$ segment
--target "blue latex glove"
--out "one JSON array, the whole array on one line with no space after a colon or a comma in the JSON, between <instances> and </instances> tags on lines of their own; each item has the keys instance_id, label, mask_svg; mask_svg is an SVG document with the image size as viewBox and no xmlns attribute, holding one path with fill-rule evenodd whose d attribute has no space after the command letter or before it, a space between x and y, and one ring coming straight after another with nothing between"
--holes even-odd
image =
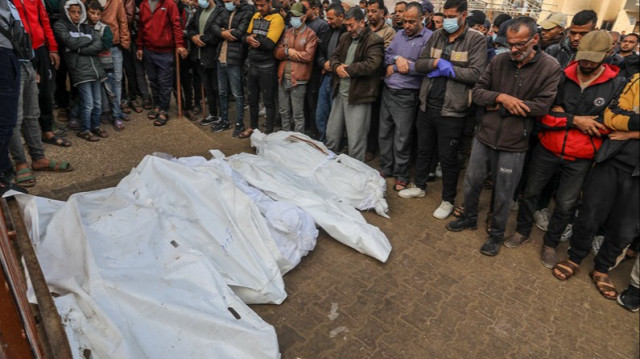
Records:
<instances>
[{"instance_id":1,"label":"blue latex glove","mask_svg":"<svg viewBox=\"0 0 640 359\"><path fill-rule=\"evenodd\" d=\"M427 77L431 78L436 77L446 77L455 78L455 73L453 69L453 65L448 61L444 59L440 58L437 64L436 69L428 73Z\"/></svg>"}]
</instances>

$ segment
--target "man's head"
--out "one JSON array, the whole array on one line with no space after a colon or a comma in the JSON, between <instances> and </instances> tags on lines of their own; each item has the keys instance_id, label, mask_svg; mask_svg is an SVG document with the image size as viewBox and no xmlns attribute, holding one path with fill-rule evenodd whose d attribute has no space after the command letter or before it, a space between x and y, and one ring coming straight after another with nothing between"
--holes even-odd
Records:
<instances>
[{"instance_id":1,"label":"man's head","mask_svg":"<svg viewBox=\"0 0 640 359\"><path fill-rule=\"evenodd\" d=\"M620 45L620 53L623 55L627 55L631 54L638 44L640 38L638 34L634 33L630 33L624 37Z\"/></svg>"},{"instance_id":2,"label":"man's head","mask_svg":"<svg viewBox=\"0 0 640 359\"><path fill-rule=\"evenodd\" d=\"M434 11L434 7L430 0L422 0L421 2L422 8L423 20L424 24L429 24L432 20L433 15Z\"/></svg>"},{"instance_id":3,"label":"man's head","mask_svg":"<svg viewBox=\"0 0 640 359\"><path fill-rule=\"evenodd\" d=\"M566 24L567 19L565 14L561 13L552 13L544 20L540 23L541 31L541 39L543 43L547 44L551 44L556 42L562 37Z\"/></svg>"},{"instance_id":4,"label":"man's head","mask_svg":"<svg viewBox=\"0 0 640 359\"><path fill-rule=\"evenodd\" d=\"M506 33L507 47L509 48L512 60L521 64L528 62L535 54L534 46L538 44L539 38L537 31L537 26L535 20L529 17L517 17L510 22Z\"/></svg>"},{"instance_id":5,"label":"man's head","mask_svg":"<svg viewBox=\"0 0 640 359\"><path fill-rule=\"evenodd\" d=\"M272 12L272 1L270 0L253 0L253 2L257 10L262 16L266 16Z\"/></svg>"},{"instance_id":6,"label":"man's head","mask_svg":"<svg viewBox=\"0 0 640 359\"><path fill-rule=\"evenodd\" d=\"M317 3L317 0L301 0L300 3L301 3L305 6L306 12L306 19L309 20L313 20L315 17L315 15L312 9L312 4L313 2Z\"/></svg>"},{"instance_id":7,"label":"man's head","mask_svg":"<svg viewBox=\"0 0 640 359\"><path fill-rule=\"evenodd\" d=\"M403 26L406 36L412 37L421 32L423 27L422 20L422 13L420 4L416 2L411 2L407 7L407 8L403 15Z\"/></svg>"},{"instance_id":8,"label":"man's head","mask_svg":"<svg viewBox=\"0 0 640 359\"><path fill-rule=\"evenodd\" d=\"M383 18L384 10L383 12L384 4L381 0L370 0L367 4L367 18L370 26L375 27L379 26Z\"/></svg>"},{"instance_id":9,"label":"man's head","mask_svg":"<svg viewBox=\"0 0 640 359\"><path fill-rule=\"evenodd\" d=\"M403 22L403 17L407 7L407 3L404 1L400 1L395 4L394 10L395 16L394 23L398 26L402 26Z\"/></svg>"},{"instance_id":10,"label":"man's head","mask_svg":"<svg viewBox=\"0 0 640 359\"><path fill-rule=\"evenodd\" d=\"M467 16L467 0L447 0L443 6L443 15L444 13L443 28L447 33L452 34L459 30L460 28L464 27Z\"/></svg>"},{"instance_id":11,"label":"man's head","mask_svg":"<svg viewBox=\"0 0 640 359\"><path fill-rule=\"evenodd\" d=\"M291 16L290 21L291 26L295 29L300 28L305 22L307 15L307 9L303 2L299 2L292 5L289 11Z\"/></svg>"},{"instance_id":12,"label":"man's head","mask_svg":"<svg viewBox=\"0 0 640 359\"><path fill-rule=\"evenodd\" d=\"M345 13L344 8L338 3L332 3L328 8L326 14L326 20L329 25L332 29L336 29L341 27L344 21L344 17Z\"/></svg>"},{"instance_id":13,"label":"man's head","mask_svg":"<svg viewBox=\"0 0 640 359\"><path fill-rule=\"evenodd\" d=\"M591 74L599 68L612 48L612 44L611 37L606 30L588 32L582 39L579 44L575 59L578 63L580 71L584 74Z\"/></svg>"},{"instance_id":14,"label":"man's head","mask_svg":"<svg viewBox=\"0 0 640 359\"><path fill-rule=\"evenodd\" d=\"M432 19L434 27L434 30L441 29L443 26L444 14L440 12L438 12L433 15Z\"/></svg>"},{"instance_id":15,"label":"man's head","mask_svg":"<svg viewBox=\"0 0 640 359\"><path fill-rule=\"evenodd\" d=\"M69 20L70 19L73 24L79 24L82 18L82 15L83 11L80 4L73 4L68 7Z\"/></svg>"},{"instance_id":16,"label":"man's head","mask_svg":"<svg viewBox=\"0 0 640 359\"><path fill-rule=\"evenodd\" d=\"M597 15L594 11L590 10L584 10L579 12L573 17L571 25L569 29L569 37L570 45L573 50L577 49L581 39L588 33L594 30L596 26L597 22Z\"/></svg>"},{"instance_id":17,"label":"man's head","mask_svg":"<svg viewBox=\"0 0 640 359\"><path fill-rule=\"evenodd\" d=\"M95 25L101 19L101 15L104 10L100 3L96 0L91 0L86 4L87 10L87 17L88 21L91 25Z\"/></svg>"},{"instance_id":18,"label":"man's head","mask_svg":"<svg viewBox=\"0 0 640 359\"><path fill-rule=\"evenodd\" d=\"M610 31L609 34L611 36L612 40L612 45L614 48L620 45L620 38L621 36L619 32L615 31Z\"/></svg>"},{"instance_id":19,"label":"man's head","mask_svg":"<svg viewBox=\"0 0 640 359\"><path fill-rule=\"evenodd\" d=\"M466 24L471 28L482 32L483 26L484 28L484 23L486 19L486 15L481 11L477 10L474 10L469 12L467 17L466 20Z\"/></svg>"},{"instance_id":20,"label":"man's head","mask_svg":"<svg viewBox=\"0 0 640 359\"><path fill-rule=\"evenodd\" d=\"M360 0L359 2L359 6L362 10L366 11L367 7L368 3L367 5L367 0Z\"/></svg>"},{"instance_id":21,"label":"man's head","mask_svg":"<svg viewBox=\"0 0 640 359\"><path fill-rule=\"evenodd\" d=\"M492 33L497 34L499 30L501 25L505 22L512 19L511 15L505 14L499 14L494 20L492 28Z\"/></svg>"},{"instance_id":22,"label":"man's head","mask_svg":"<svg viewBox=\"0 0 640 359\"><path fill-rule=\"evenodd\" d=\"M322 7L324 12L326 13L326 11L327 11L330 4L331 3L327 0L323 0L322 3Z\"/></svg>"},{"instance_id":23,"label":"man's head","mask_svg":"<svg viewBox=\"0 0 640 359\"><path fill-rule=\"evenodd\" d=\"M344 24L347 30L350 34L353 39L358 38L364 29L365 27L364 14L360 8L356 7L349 9L346 13L344 19Z\"/></svg>"}]
</instances>

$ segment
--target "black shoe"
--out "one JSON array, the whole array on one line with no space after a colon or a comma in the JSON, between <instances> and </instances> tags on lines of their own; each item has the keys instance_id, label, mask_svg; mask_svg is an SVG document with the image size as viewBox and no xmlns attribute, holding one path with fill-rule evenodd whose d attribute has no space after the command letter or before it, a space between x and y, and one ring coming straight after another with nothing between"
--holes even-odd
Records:
<instances>
[{"instance_id":1,"label":"black shoe","mask_svg":"<svg viewBox=\"0 0 640 359\"><path fill-rule=\"evenodd\" d=\"M629 285L627 289L618 296L617 301L622 307L632 312L638 311L640 307L640 288L637 288L631 285Z\"/></svg>"},{"instance_id":2,"label":"black shoe","mask_svg":"<svg viewBox=\"0 0 640 359\"><path fill-rule=\"evenodd\" d=\"M481 253L488 256L496 256L499 252L501 246L503 242L503 239L500 239L493 236L489 236L487 240L482 247L481 246L480 253Z\"/></svg>"},{"instance_id":3,"label":"black shoe","mask_svg":"<svg viewBox=\"0 0 640 359\"><path fill-rule=\"evenodd\" d=\"M456 232L463 231L461 230L469 229L473 230L477 229L477 221L474 221L467 219L463 216L447 224L446 227L449 231Z\"/></svg>"},{"instance_id":4,"label":"black shoe","mask_svg":"<svg viewBox=\"0 0 640 359\"><path fill-rule=\"evenodd\" d=\"M428 175L427 182L433 182L437 180L437 175L436 177L435 173L431 173Z\"/></svg>"},{"instance_id":5,"label":"black shoe","mask_svg":"<svg viewBox=\"0 0 640 359\"><path fill-rule=\"evenodd\" d=\"M221 132L225 130L230 129L230 126L228 122L217 122L219 123L215 123L211 128L212 132Z\"/></svg>"},{"instance_id":6,"label":"black shoe","mask_svg":"<svg viewBox=\"0 0 640 359\"><path fill-rule=\"evenodd\" d=\"M241 133L245 131L245 127L244 126L240 124L236 124L234 130L232 134L232 137L236 137Z\"/></svg>"},{"instance_id":7,"label":"black shoe","mask_svg":"<svg viewBox=\"0 0 640 359\"><path fill-rule=\"evenodd\" d=\"M200 125L203 126L214 125L222 120L220 117L209 115L201 121L200 120Z\"/></svg>"}]
</instances>

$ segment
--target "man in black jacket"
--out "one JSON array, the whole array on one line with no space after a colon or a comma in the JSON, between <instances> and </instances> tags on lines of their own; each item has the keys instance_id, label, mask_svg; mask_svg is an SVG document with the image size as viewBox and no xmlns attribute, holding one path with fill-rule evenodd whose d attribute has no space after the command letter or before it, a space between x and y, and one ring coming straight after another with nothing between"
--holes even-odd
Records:
<instances>
[{"instance_id":1,"label":"man in black jacket","mask_svg":"<svg viewBox=\"0 0 640 359\"><path fill-rule=\"evenodd\" d=\"M511 52L496 56L483 73L474 88L472 94L473 102L485 110L481 115L479 127L473 142L469 163L464 181L464 200L465 208L463 216L447 225L449 231L458 231L477 228L478 200L485 180L490 170L495 183L493 206L492 230L488 239L481 249L481 253L490 256L497 255L503 240L511 204L511 199L519 181L533 123L536 118L546 114L554 101L562 74L558 63L548 55L536 50L540 37L533 19L526 17L520 17L512 20L507 29L507 42Z\"/></svg>"},{"instance_id":2,"label":"man in black jacket","mask_svg":"<svg viewBox=\"0 0 640 359\"><path fill-rule=\"evenodd\" d=\"M224 10L220 4L216 4L213 0L209 0L206 8L199 8L196 14L188 25L187 32L189 38L195 45L191 51L191 58L196 64L196 69L204 86L208 105L209 114L199 123L204 126L212 124L219 121L218 112L218 86L216 62L215 54L220 40L213 32L213 27L217 19Z\"/></svg>"},{"instance_id":3,"label":"man in black jacket","mask_svg":"<svg viewBox=\"0 0 640 359\"><path fill-rule=\"evenodd\" d=\"M573 18L568 34L565 39L558 43L550 46L545 49L545 52L558 60L558 61L563 69L574 59L580 41L583 36L595 29L597 22L597 14L591 10L584 10L577 13Z\"/></svg>"},{"instance_id":4,"label":"man in black jacket","mask_svg":"<svg viewBox=\"0 0 640 359\"><path fill-rule=\"evenodd\" d=\"M235 100L236 112L236 124L232 136L235 137L245 130L243 118L244 108L243 67L246 54L246 46L241 40L246 32L256 8L242 0L224 0L225 9L216 20L213 26L213 33L221 39L216 53L219 96L221 121L211 128L215 133L229 128L228 110L229 106L228 99L229 86Z\"/></svg>"},{"instance_id":5,"label":"man in black jacket","mask_svg":"<svg viewBox=\"0 0 640 359\"><path fill-rule=\"evenodd\" d=\"M330 55L334 52L340 37L346 30L343 24L344 18L344 10L341 4L332 3L329 7L326 13L326 17L331 30L325 41L320 42L318 46L316 63L317 67L321 69L322 75L321 85L318 94L318 98L315 116L315 121L319 136L319 140L325 142L326 140L325 134L327 122L331 110L332 100L332 93L331 84L332 72L329 61Z\"/></svg>"}]
</instances>

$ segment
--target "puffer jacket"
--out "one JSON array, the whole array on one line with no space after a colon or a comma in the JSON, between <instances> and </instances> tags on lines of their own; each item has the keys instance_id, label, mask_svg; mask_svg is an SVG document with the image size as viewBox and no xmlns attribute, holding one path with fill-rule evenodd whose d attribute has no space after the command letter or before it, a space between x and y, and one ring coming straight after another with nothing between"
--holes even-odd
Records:
<instances>
[{"instance_id":1,"label":"puffer jacket","mask_svg":"<svg viewBox=\"0 0 640 359\"><path fill-rule=\"evenodd\" d=\"M278 69L278 79L281 84L287 62L291 62L291 82L294 87L298 81L309 81L311 74L315 54L318 42L315 32L310 28L305 25L303 30L297 33L291 28L287 29L284 33L275 49L275 57L280 61ZM286 54L285 48L294 49L295 53Z\"/></svg>"},{"instance_id":2,"label":"puffer jacket","mask_svg":"<svg viewBox=\"0 0 640 359\"><path fill-rule=\"evenodd\" d=\"M346 71L349 75L350 79L350 83L348 101L350 105L370 103L377 101L380 85L380 71L384 58L384 40L379 36L372 32L369 27L366 27L360 35L360 39L355 51L354 62L346 67ZM334 52L330 57L330 64L333 74L331 86L333 97L337 95L339 91L340 78L336 75L336 70L339 65L343 64L346 59L348 49L352 42L351 34L346 31L340 38Z\"/></svg>"},{"instance_id":3,"label":"puffer jacket","mask_svg":"<svg viewBox=\"0 0 640 359\"><path fill-rule=\"evenodd\" d=\"M479 78L487 63L487 45L484 34L465 26L465 31L455 39L449 60L453 66L455 77L447 81L443 106L441 115L449 117L465 117L471 104L471 90ZM435 60L441 57L444 50L448 43L448 34L441 28L435 31L429 39L415 64L416 71L426 74L436 69L434 65ZM426 111L427 99L434 80L425 76L422 82L420 90L420 107L422 111Z\"/></svg>"},{"instance_id":4,"label":"puffer jacket","mask_svg":"<svg viewBox=\"0 0 640 359\"><path fill-rule=\"evenodd\" d=\"M558 61L562 69L568 66L568 65L573 59L575 57L576 51L573 51L570 46L570 38L566 37L558 43L548 46L544 51Z\"/></svg>"},{"instance_id":5,"label":"puffer jacket","mask_svg":"<svg viewBox=\"0 0 640 359\"><path fill-rule=\"evenodd\" d=\"M578 62L573 62L564 69L564 80L560 85L555 105L563 107L564 112L550 112L541 119L541 128L539 133L540 143L547 149L555 154L568 160L581 159L593 159L602 144L603 138L585 134L573 125L573 117L578 115L583 116L599 116L597 121L603 123L603 113L611 101L616 98L626 82L624 78L616 77L619 71L617 67L605 64L603 73L582 91L577 73L578 69ZM600 131L605 134L611 131Z\"/></svg>"},{"instance_id":6,"label":"puffer jacket","mask_svg":"<svg viewBox=\"0 0 640 359\"><path fill-rule=\"evenodd\" d=\"M98 57L99 52L103 50L103 45L99 33L93 29L90 25L85 23L86 17L86 11L83 3L78 0L70 0L66 2L61 10L63 12L61 20L54 25L54 30L56 35L63 43L65 47L64 59L67 66L72 85L75 86L82 83L94 81L100 81L106 78L105 72L99 62ZM71 5L79 5L81 9L82 13L80 24L77 25L72 23L68 14L68 10Z\"/></svg>"},{"instance_id":7,"label":"puffer jacket","mask_svg":"<svg viewBox=\"0 0 640 359\"><path fill-rule=\"evenodd\" d=\"M200 38L205 43L205 47L199 47L192 44L190 55L192 61L199 63L206 69L215 68L217 60L216 54L219 43L222 39L218 36L216 36L213 29L215 23L222 13L226 11L220 2L216 2L216 6L208 18ZM203 11L200 7L189 23L187 29L187 36L190 40L194 36L200 34L199 27L200 18Z\"/></svg>"},{"instance_id":8,"label":"puffer jacket","mask_svg":"<svg viewBox=\"0 0 640 359\"><path fill-rule=\"evenodd\" d=\"M213 34L221 39L217 48L215 60L219 58L221 50L224 45L225 40L221 38L222 31L231 29L231 34L238 40L227 43L227 65L234 66L242 66L247 55L247 45L242 42L242 38L246 33L254 13L256 11L254 6L243 1L237 5L230 26L229 22L232 13L226 10L222 11L216 20L212 27Z\"/></svg>"},{"instance_id":9,"label":"puffer jacket","mask_svg":"<svg viewBox=\"0 0 640 359\"><path fill-rule=\"evenodd\" d=\"M514 152L523 152L527 150L529 145L529 137L532 131L535 120L547 114L556 96L559 84L562 78L562 71L557 61L543 52L537 51L533 59L518 69L516 62L512 61L508 52L496 56L483 73L473 89L473 102L480 106L480 121L476 137L481 143L498 150ZM512 115L500 105L499 110L492 110L497 105L495 99L502 93L515 97L523 101L530 110L526 117Z\"/></svg>"}]
</instances>

